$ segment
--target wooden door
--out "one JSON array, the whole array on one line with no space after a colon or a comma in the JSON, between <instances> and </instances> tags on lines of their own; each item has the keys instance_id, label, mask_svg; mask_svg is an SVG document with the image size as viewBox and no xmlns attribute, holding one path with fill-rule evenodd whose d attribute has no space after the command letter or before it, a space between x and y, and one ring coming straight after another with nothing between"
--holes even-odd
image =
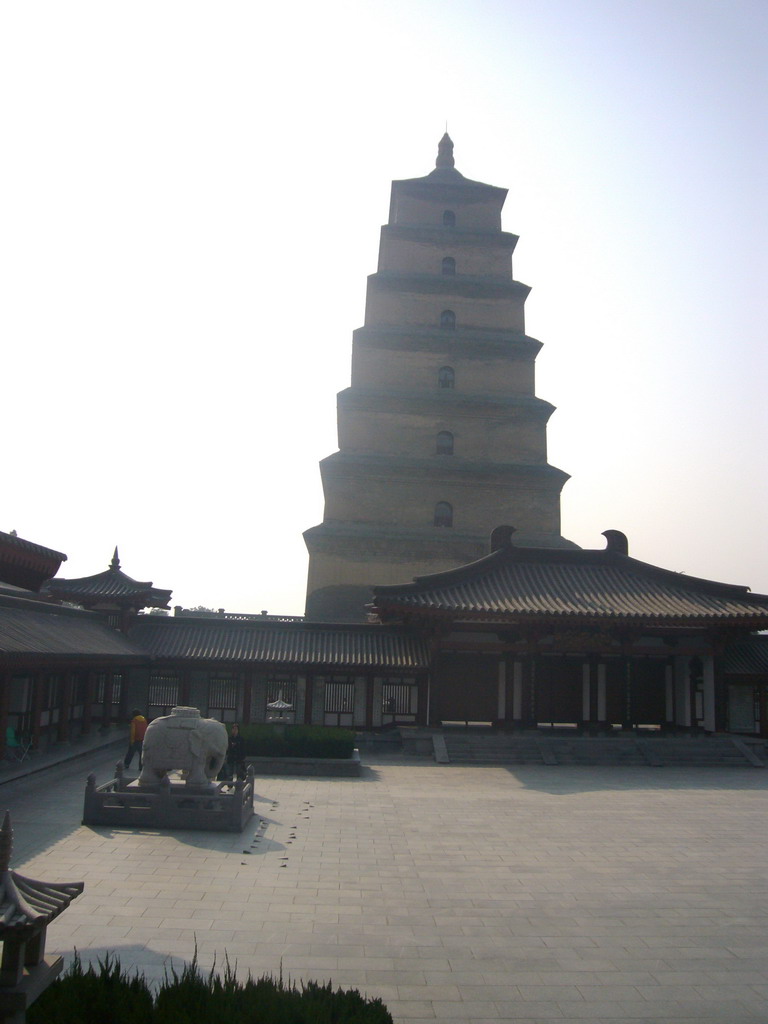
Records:
<instances>
[{"instance_id":1,"label":"wooden door","mask_svg":"<svg viewBox=\"0 0 768 1024\"><path fill-rule=\"evenodd\" d=\"M498 718L498 656L463 652L442 652L436 660L433 686L431 720L439 722L491 722Z\"/></svg>"},{"instance_id":2,"label":"wooden door","mask_svg":"<svg viewBox=\"0 0 768 1024\"><path fill-rule=\"evenodd\" d=\"M583 719L583 659L579 657L556 656L542 655L537 661L534 691L537 723L541 725L571 725L580 724Z\"/></svg>"}]
</instances>

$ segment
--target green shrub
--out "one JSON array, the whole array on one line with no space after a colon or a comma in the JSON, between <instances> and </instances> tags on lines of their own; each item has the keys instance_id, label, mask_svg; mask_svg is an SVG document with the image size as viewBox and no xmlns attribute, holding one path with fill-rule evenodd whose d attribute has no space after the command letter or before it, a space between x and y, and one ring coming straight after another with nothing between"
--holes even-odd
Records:
<instances>
[{"instance_id":1,"label":"green shrub","mask_svg":"<svg viewBox=\"0 0 768 1024\"><path fill-rule=\"evenodd\" d=\"M350 729L303 725L276 726L268 724L250 724L241 726L241 734L244 740L245 756L297 757L310 758L350 758L354 749L355 734Z\"/></svg>"},{"instance_id":2,"label":"green shrub","mask_svg":"<svg viewBox=\"0 0 768 1024\"><path fill-rule=\"evenodd\" d=\"M98 971L91 965L84 971L78 952L64 976L53 983L32 1005L27 1013L27 1024L145 1024L153 1019L153 997L142 975L129 976L121 967L119 960L107 954L103 960L98 960Z\"/></svg>"},{"instance_id":3,"label":"green shrub","mask_svg":"<svg viewBox=\"0 0 768 1024\"><path fill-rule=\"evenodd\" d=\"M142 975L130 977L121 970L119 960L107 956L96 972L90 967L84 972L78 956L64 976L52 984L33 1005L27 1015L28 1024L392 1024L392 1017L380 999L367 1000L356 990L333 989L330 983L309 982L302 986L265 976L255 980L250 976L240 983L227 960L223 976L213 970L206 976L199 970L196 957L178 973L174 970L163 980L154 999Z\"/></svg>"}]
</instances>

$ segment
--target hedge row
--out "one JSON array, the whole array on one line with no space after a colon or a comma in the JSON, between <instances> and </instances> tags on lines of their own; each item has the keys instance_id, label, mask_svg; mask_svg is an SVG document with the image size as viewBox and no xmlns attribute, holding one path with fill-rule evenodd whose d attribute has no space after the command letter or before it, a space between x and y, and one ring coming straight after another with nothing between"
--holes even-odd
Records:
<instances>
[{"instance_id":1,"label":"hedge row","mask_svg":"<svg viewBox=\"0 0 768 1024\"><path fill-rule=\"evenodd\" d=\"M253 756L319 758L351 758L354 747L355 735L353 731L346 729L320 726L298 725L289 725L278 727L268 724L249 724L241 727L246 757Z\"/></svg>"},{"instance_id":2,"label":"hedge row","mask_svg":"<svg viewBox=\"0 0 768 1024\"><path fill-rule=\"evenodd\" d=\"M301 987L265 976L257 980L250 978L240 983L228 963L222 976L212 971L207 976L201 973L195 959L178 974L172 969L154 993L142 975L124 971L118 959L107 955L96 970L90 965L85 970L77 954L68 971L42 994L27 1012L27 1024L392 1024L392 1017L380 999L366 999L356 990L333 990L330 984L307 983Z\"/></svg>"}]
</instances>

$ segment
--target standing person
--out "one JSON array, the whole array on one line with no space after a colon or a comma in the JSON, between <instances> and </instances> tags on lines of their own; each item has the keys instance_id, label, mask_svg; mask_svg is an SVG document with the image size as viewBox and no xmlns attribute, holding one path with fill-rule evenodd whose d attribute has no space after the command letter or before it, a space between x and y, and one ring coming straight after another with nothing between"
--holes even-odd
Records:
<instances>
[{"instance_id":1,"label":"standing person","mask_svg":"<svg viewBox=\"0 0 768 1024\"><path fill-rule=\"evenodd\" d=\"M242 778L245 774L245 767L243 762L244 754L244 740L239 731L239 725L235 722L231 727L226 758L228 777L233 780L236 778Z\"/></svg>"},{"instance_id":2,"label":"standing person","mask_svg":"<svg viewBox=\"0 0 768 1024\"><path fill-rule=\"evenodd\" d=\"M142 748L144 738L148 724L147 720L143 715L139 709L134 708L132 712L132 716L130 727L129 745L124 760L124 767L128 769L133 759L134 754L138 752L139 760L139 770L142 770Z\"/></svg>"}]
</instances>

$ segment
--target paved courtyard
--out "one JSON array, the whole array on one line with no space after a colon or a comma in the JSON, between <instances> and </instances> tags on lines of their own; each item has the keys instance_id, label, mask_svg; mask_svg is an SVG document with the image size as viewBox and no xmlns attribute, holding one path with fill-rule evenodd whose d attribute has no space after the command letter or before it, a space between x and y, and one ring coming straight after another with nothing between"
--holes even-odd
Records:
<instances>
[{"instance_id":1,"label":"paved courtyard","mask_svg":"<svg viewBox=\"0 0 768 1024\"><path fill-rule=\"evenodd\" d=\"M257 816L242 835L124 831L80 826L84 777L94 767L100 783L110 777L117 752L103 753L0 787L0 807L10 808L16 837L13 867L46 880L85 880L85 892L49 931L49 951L95 957L109 950L153 978L197 954L204 967L228 955L242 973L283 972L284 978L328 980L383 998L397 1022L643 1022L768 1022L768 771L699 769L516 767L446 767L384 755L368 758L362 779L257 778Z\"/></svg>"}]
</instances>

